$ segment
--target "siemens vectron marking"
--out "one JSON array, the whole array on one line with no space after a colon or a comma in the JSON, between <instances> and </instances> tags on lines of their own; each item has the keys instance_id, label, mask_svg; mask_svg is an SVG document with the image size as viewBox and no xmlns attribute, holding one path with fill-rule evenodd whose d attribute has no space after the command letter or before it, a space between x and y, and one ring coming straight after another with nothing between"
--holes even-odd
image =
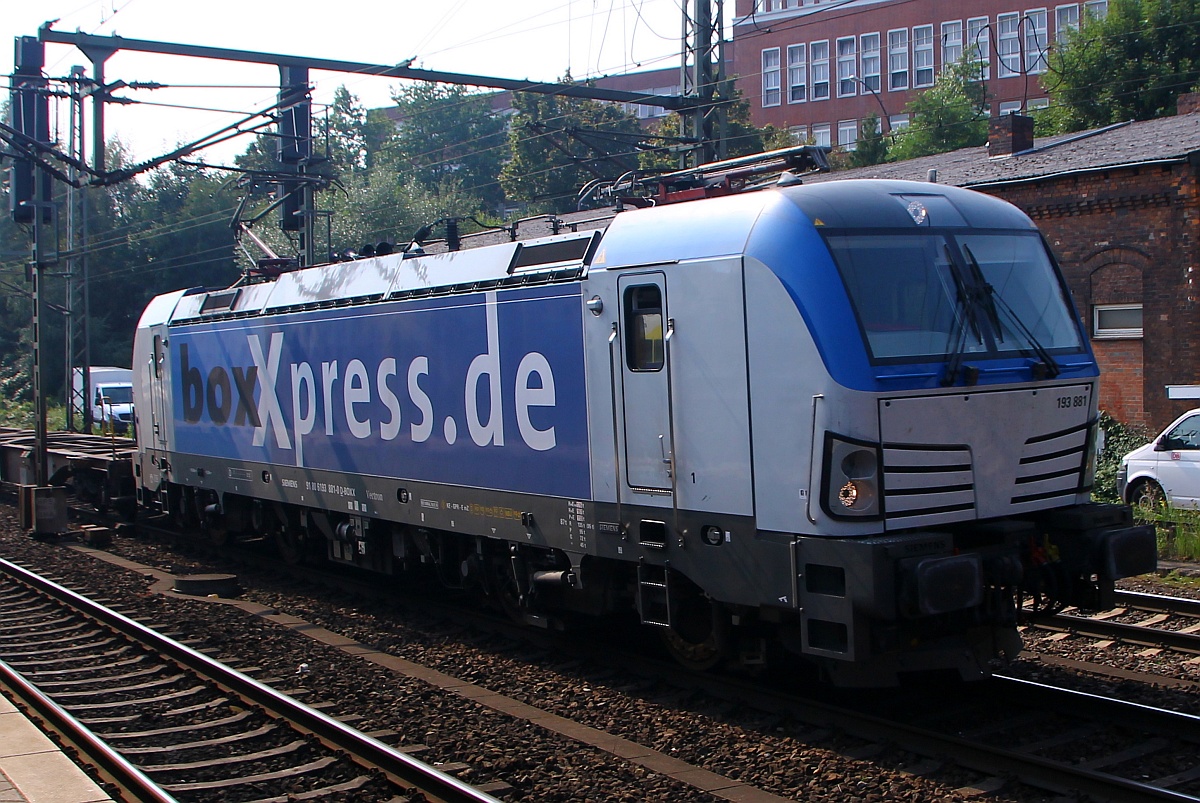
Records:
<instances>
[{"instance_id":1,"label":"siemens vectron marking","mask_svg":"<svg viewBox=\"0 0 1200 803\"><path fill-rule=\"evenodd\" d=\"M450 586L478 588L519 619L547 625L567 612L637 611L680 659L695 665L762 661L772 643L811 657L838 683L887 683L906 671L951 669L973 678L1019 647L1015 618L1022 594L1044 604L1104 605L1115 579L1154 568L1154 531L1132 525L1126 508L1090 504L1098 371L1056 265L1031 221L1012 206L987 196L927 183L853 181L801 186L624 212L605 229L414 258L399 254L302 270L216 292L182 291L154 299L141 318L135 344L139 498L218 534L274 534L289 559L328 559L382 572L428 571Z\"/></svg>"}]
</instances>

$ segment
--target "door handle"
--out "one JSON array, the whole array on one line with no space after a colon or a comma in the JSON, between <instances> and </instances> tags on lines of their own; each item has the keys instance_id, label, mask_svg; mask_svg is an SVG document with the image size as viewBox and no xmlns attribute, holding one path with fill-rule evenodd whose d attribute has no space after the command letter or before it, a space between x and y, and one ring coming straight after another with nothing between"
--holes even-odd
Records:
<instances>
[{"instance_id":1,"label":"door handle","mask_svg":"<svg viewBox=\"0 0 1200 803\"><path fill-rule=\"evenodd\" d=\"M658 437L660 448L660 452L662 456L662 461L667 467L668 477L671 477L673 473L673 456L668 456L665 446L665 439L662 433Z\"/></svg>"}]
</instances>

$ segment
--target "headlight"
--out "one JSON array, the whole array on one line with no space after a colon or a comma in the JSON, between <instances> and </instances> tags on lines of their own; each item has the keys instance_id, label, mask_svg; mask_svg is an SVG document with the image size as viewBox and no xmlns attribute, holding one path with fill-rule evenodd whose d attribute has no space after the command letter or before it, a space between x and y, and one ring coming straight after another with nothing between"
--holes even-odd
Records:
<instances>
[{"instance_id":1,"label":"headlight","mask_svg":"<svg viewBox=\"0 0 1200 803\"><path fill-rule=\"evenodd\" d=\"M881 462L878 445L827 434L824 453L824 469L822 505L826 513L835 518L867 518L880 516L882 491L879 472Z\"/></svg>"}]
</instances>

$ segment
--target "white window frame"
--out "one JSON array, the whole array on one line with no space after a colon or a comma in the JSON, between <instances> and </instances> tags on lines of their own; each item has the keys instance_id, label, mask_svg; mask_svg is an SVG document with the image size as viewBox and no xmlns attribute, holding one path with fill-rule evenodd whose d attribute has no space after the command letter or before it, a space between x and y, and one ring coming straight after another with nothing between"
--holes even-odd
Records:
<instances>
[{"instance_id":1,"label":"white window frame","mask_svg":"<svg viewBox=\"0 0 1200 803\"><path fill-rule=\"evenodd\" d=\"M906 113L891 115L889 117L889 129L893 132L899 131L909 126L911 121L910 119L910 115Z\"/></svg>"},{"instance_id":2,"label":"white window frame","mask_svg":"<svg viewBox=\"0 0 1200 803\"><path fill-rule=\"evenodd\" d=\"M1093 320L1092 335L1094 339L1139 339L1143 337L1144 327L1114 328L1101 326L1102 312L1135 310L1142 311L1143 304L1099 304L1093 306Z\"/></svg>"},{"instance_id":3,"label":"white window frame","mask_svg":"<svg viewBox=\"0 0 1200 803\"><path fill-rule=\"evenodd\" d=\"M912 76L914 88L928 87L933 85L935 76L934 49L934 26L930 25L914 26L912 30Z\"/></svg>"},{"instance_id":4,"label":"white window frame","mask_svg":"<svg viewBox=\"0 0 1200 803\"><path fill-rule=\"evenodd\" d=\"M1018 12L998 14L996 27L997 35L997 78L1015 77L1021 75L1021 41L1020 36L1021 16Z\"/></svg>"},{"instance_id":5,"label":"white window frame","mask_svg":"<svg viewBox=\"0 0 1200 803\"><path fill-rule=\"evenodd\" d=\"M1032 112L1048 108L1050 105L1050 99L1047 97L1030 99L1026 104L1026 108L1027 112Z\"/></svg>"},{"instance_id":6,"label":"white window frame","mask_svg":"<svg viewBox=\"0 0 1200 803\"><path fill-rule=\"evenodd\" d=\"M763 108L779 106L781 102L781 86L780 47L762 49L762 104Z\"/></svg>"},{"instance_id":7,"label":"white window frame","mask_svg":"<svg viewBox=\"0 0 1200 803\"><path fill-rule=\"evenodd\" d=\"M971 57L977 60L980 64L976 80L990 80L990 41L989 34L991 30L990 22L987 16L967 19L967 46L973 50Z\"/></svg>"},{"instance_id":8,"label":"white window frame","mask_svg":"<svg viewBox=\"0 0 1200 803\"><path fill-rule=\"evenodd\" d=\"M860 77L866 90L877 93L881 90L880 34L876 32L860 35Z\"/></svg>"},{"instance_id":9,"label":"white window frame","mask_svg":"<svg viewBox=\"0 0 1200 803\"><path fill-rule=\"evenodd\" d=\"M1002 117L1007 114L1020 113L1022 108L1022 101L1004 101L999 104L998 114Z\"/></svg>"},{"instance_id":10,"label":"white window frame","mask_svg":"<svg viewBox=\"0 0 1200 803\"><path fill-rule=\"evenodd\" d=\"M788 74L788 104L805 103L808 97L807 46L802 43L787 46Z\"/></svg>"},{"instance_id":11,"label":"white window frame","mask_svg":"<svg viewBox=\"0 0 1200 803\"><path fill-rule=\"evenodd\" d=\"M1087 0L1083 5L1084 19L1091 18L1091 19L1100 20L1106 18L1108 11L1108 0Z\"/></svg>"},{"instance_id":12,"label":"white window frame","mask_svg":"<svg viewBox=\"0 0 1200 803\"><path fill-rule=\"evenodd\" d=\"M837 90L838 97L850 97L858 95L857 76L857 39L853 36L838 38L836 42L837 75L838 79Z\"/></svg>"},{"instance_id":13,"label":"white window frame","mask_svg":"<svg viewBox=\"0 0 1200 803\"><path fill-rule=\"evenodd\" d=\"M809 137L809 130L807 125L798 125L789 127L788 131L793 143L797 145L807 144Z\"/></svg>"},{"instance_id":14,"label":"white window frame","mask_svg":"<svg viewBox=\"0 0 1200 803\"><path fill-rule=\"evenodd\" d=\"M888 31L889 79L888 91L903 91L908 89L910 84L909 67L909 29L894 29Z\"/></svg>"},{"instance_id":15,"label":"white window frame","mask_svg":"<svg viewBox=\"0 0 1200 803\"><path fill-rule=\"evenodd\" d=\"M1025 71L1030 74L1041 74L1046 72L1048 68L1047 59L1048 41L1048 17L1046 9L1040 9L1027 10L1022 21L1025 37Z\"/></svg>"},{"instance_id":16,"label":"white window frame","mask_svg":"<svg viewBox=\"0 0 1200 803\"><path fill-rule=\"evenodd\" d=\"M963 57L963 24L961 20L942 22L941 27L941 67L944 71L948 67L959 63Z\"/></svg>"},{"instance_id":17,"label":"white window frame","mask_svg":"<svg viewBox=\"0 0 1200 803\"><path fill-rule=\"evenodd\" d=\"M1079 26L1080 14L1079 4L1059 5L1055 9L1055 20L1056 24L1055 35L1055 41L1060 44L1065 43L1070 31L1077 30Z\"/></svg>"},{"instance_id":18,"label":"white window frame","mask_svg":"<svg viewBox=\"0 0 1200 803\"><path fill-rule=\"evenodd\" d=\"M847 152L851 152L856 149L858 136L859 124L857 120L842 120L838 122L838 144L841 149Z\"/></svg>"},{"instance_id":19,"label":"white window frame","mask_svg":"<svg viewBox=\"0 0 1200 803\"><path fill-rule=\"evenodd\" d=\"M831 147L831 131L829 123L812 124L811 130L812 138L816 146Z\"/></svg>"},{"instance_id":20,"label":"white window frame","mask_svg":"<svg viewBox=\"0 0 1200 803\"><path fill-rule=\"evenodd\" d=\"M828 100L831 96L830 75L829 40L812 41L809 46L810 62L810 101Z\"/></svg>"}]
</instances>

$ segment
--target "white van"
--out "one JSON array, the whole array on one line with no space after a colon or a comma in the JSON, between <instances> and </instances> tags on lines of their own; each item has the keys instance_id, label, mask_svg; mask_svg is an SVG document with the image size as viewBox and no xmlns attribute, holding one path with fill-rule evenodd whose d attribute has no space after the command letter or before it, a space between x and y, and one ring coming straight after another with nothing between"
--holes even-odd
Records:
<instances>
[{"instance_id":1,"label":"white van","mask_svg":"<svg viewBox=\"0 0 1200 803\"><path fill-rule=\"evenodd\" d=\"M1174 507L1191 508L1200 507L1200 407L1184 413L1150 443L1132 451L1123 457L1118 476L1118 491L1128 504L1151 506L1166 503Z\"/></svg>"}]
</instances>

